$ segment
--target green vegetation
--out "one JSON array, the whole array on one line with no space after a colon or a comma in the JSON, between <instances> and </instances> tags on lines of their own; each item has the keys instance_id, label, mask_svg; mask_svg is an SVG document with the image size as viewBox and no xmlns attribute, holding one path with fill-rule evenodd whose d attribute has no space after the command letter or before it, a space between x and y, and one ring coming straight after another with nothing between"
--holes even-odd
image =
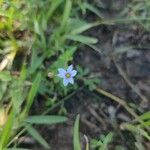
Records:
<instances>
[{"instance_id":1,"label":"green vegetation","mask_svg":"<svg viewBox=\"0 0 150 150\"><path fill-rule=\"evenodd\" d=\"M96 51L99 49L95 45L98 40L92 36L87 36L82 33L93 27L104 24L108 25L121 24L129 24L136 23L144 27L144 29L149 31L150 23L150 1L148 0L140 1L136 0L129 4L127 8L120 13L116 18L109 19L104 17L98 8L104 8L103 3L97 3L100 5L94 6L97 2L93 2L93 6L85 0L4 0L0 0L0 150L8 149L9 150L19 150L17 139L22 135L29 134L46 149L50 149L50 146L44 138L40 134L34 125L41 125L45 124L50 125L67 121L66 110L63 105L68 96L83 87L77 83L78 81L83 82L82 85L88 87L91 91L97 89L96 85L101 81L96 77L92 77L88 69L84 69L79 66L77 66L78 75L73 86L64 87L61 79L56 76L58 68L67 68L70 63L73 62L73 58L74 54L82 45L86 45ZM121 103L125 108L136 118L130 123L126 123L122 124L121 128L127 130L135 136L136 143L135 144L136 147L143 147L139 137L143 137L147 140L150 140L148 132L150 124L150 113L148 112L140 116L134 115L134 110ZM113 142L114 134L108 132L107 134L98 140L94 139L91 142L92 147L101 150L106 150L109 143ZM77 116L74 127L74 150L81 150L79 135L79 116ZM32 115L31 108L35 101L41 98L44 104L43 111L36 115ZM88 11L97 16L97 20L93 22L87 22L83 17ZM58 106L56 105L61 105L60 114L48 115L49 111ZM132 12L128 12L133 5ZM120 148L116 148L116 150L123 150ZM86 80L88 76L90 80ZM100 94L107 95L100 92Z\"/></svg>"}]
</instances>

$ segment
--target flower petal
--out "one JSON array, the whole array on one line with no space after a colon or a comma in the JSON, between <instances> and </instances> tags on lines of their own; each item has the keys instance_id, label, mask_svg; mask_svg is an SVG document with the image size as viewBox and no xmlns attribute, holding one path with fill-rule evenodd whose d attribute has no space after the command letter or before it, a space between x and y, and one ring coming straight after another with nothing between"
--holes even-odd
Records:
<instances>
[{"instance_id":1,"label":"flower petal","mask_svg":"<svg viewBox=\"0 0 150 150\"><path fill-rule=\"evenodd\" d=\"M69 80L65 78L64 78L63 82L64 86L67 86L69 82Z\"/></svg>"},{"instance_id":2,"label":"flower petal","mask_svg":"<svg viewBox=\"0 0 150 150\"><path fill-rule=\"evenodd\" d=\"M71 72L71 76L74 77L77 73L77 71L76 70L72 70Z\"/></svg>"},{"instance_id":3,"label":"flower petal","mask_svg":"<svg viewBox=\"0 0 150 150\"><path fill-rule=\"evenodd\" d=\"M58 71L59 72L58 76L62 78L65 78L66 70L65 70L61 68L59 68Z\"/></svg>"},{"instance_id":4,"label":"flower petal","mask_svg":"<svg viewBox=\"0 0 150 150\"><path fill-rule=\"evenodd\" d=\"M68 79L71 84L74 84L74 79L72 77Z\"/></svg>"},{"instance_id":5,"label":"flower petal","mask_svg":"<svg viewBox=\"0 0 150 150\"><path fill-rule=\"evenodd\" d=\"M71 72L73 69L73 65L70 65L67 70L67 72Z\"/></svg>"}]
</instances>

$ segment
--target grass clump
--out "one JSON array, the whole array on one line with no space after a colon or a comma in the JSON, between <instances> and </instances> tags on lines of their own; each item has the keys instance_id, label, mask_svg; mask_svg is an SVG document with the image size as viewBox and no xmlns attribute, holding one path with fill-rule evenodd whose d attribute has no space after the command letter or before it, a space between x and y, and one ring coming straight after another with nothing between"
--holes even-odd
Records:
<instances>
[{"instance_id":1,"label":"grass clump","mask_svg":"<svg viewBox=\"0 0 150 150\"><path fill-rule=\"evenodd\" d=\"M32 124L49 124L62 122L66 121L66 117L58 116L33 116L28 117L28 114L35 99L37 99L37 95L41 95L44 101L45 100L49 107L54 106L59 98L64 96L74 88L77 88L77 85L67 88L63 87L62 83L60 83L57 77L53 78L57 73L57 69L61 67L65 68L68 66L68 62L72 61L73 55L79 45L79 42L90 44L97 43L94 38L84 36L80 34L87 29L88 23L77 17L78 15L78 2L74 2L70 0L53 0L39 1L41 0L21 1L16 0L14 1L5 1L1 0L0 3L1 8L0 11L0 57L1 61L0 66L0 100L1 110L0 149L4 149L10 147L10 146L17 147L17 143L15 141L16 137L18 138L23 132L27 131L46 148L48 148L48 144L33 127ZM51 74L51 78L47 78L48 74ZM73 13L72 9L77 11Z\"/></svg>"}]
</instances>

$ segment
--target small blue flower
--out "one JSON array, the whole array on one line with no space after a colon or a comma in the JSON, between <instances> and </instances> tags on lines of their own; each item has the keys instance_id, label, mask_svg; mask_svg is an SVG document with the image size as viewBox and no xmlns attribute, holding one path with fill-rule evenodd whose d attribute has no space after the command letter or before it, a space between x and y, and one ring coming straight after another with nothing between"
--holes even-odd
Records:
<instances>
[{"instance_id":1,"label":"small blue flower","mask_svg":"<svg viewBox=\"0 0 150 150\"><path fill-rule=\"evenodd\" d=\"M77 73L77 71L75 70L73 70L73 65L70 65L67 70L63 69L64 68L59 68L58 71L59 72L58 76L61 78L63 78L63 82L64 86L67 86L69 83L74 84L74 79L73 78Z\"/></svg>"}]
</instances>

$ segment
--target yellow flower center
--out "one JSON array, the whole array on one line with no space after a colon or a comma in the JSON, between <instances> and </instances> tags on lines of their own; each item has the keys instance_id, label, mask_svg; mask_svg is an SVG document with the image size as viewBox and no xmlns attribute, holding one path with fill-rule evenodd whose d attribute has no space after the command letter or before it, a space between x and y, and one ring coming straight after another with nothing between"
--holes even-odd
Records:
<instances>
[{"instance_id":1,"label":"yellow flower center","mask_svg":"<svg viewBox=\"0 0 150 150\"><path fill-rule=\"evenodd\" d=\"M67 77L65 78L70 78L71 75L68 73L67 72L65 76Z\"/></svg>"}]
</instances>

